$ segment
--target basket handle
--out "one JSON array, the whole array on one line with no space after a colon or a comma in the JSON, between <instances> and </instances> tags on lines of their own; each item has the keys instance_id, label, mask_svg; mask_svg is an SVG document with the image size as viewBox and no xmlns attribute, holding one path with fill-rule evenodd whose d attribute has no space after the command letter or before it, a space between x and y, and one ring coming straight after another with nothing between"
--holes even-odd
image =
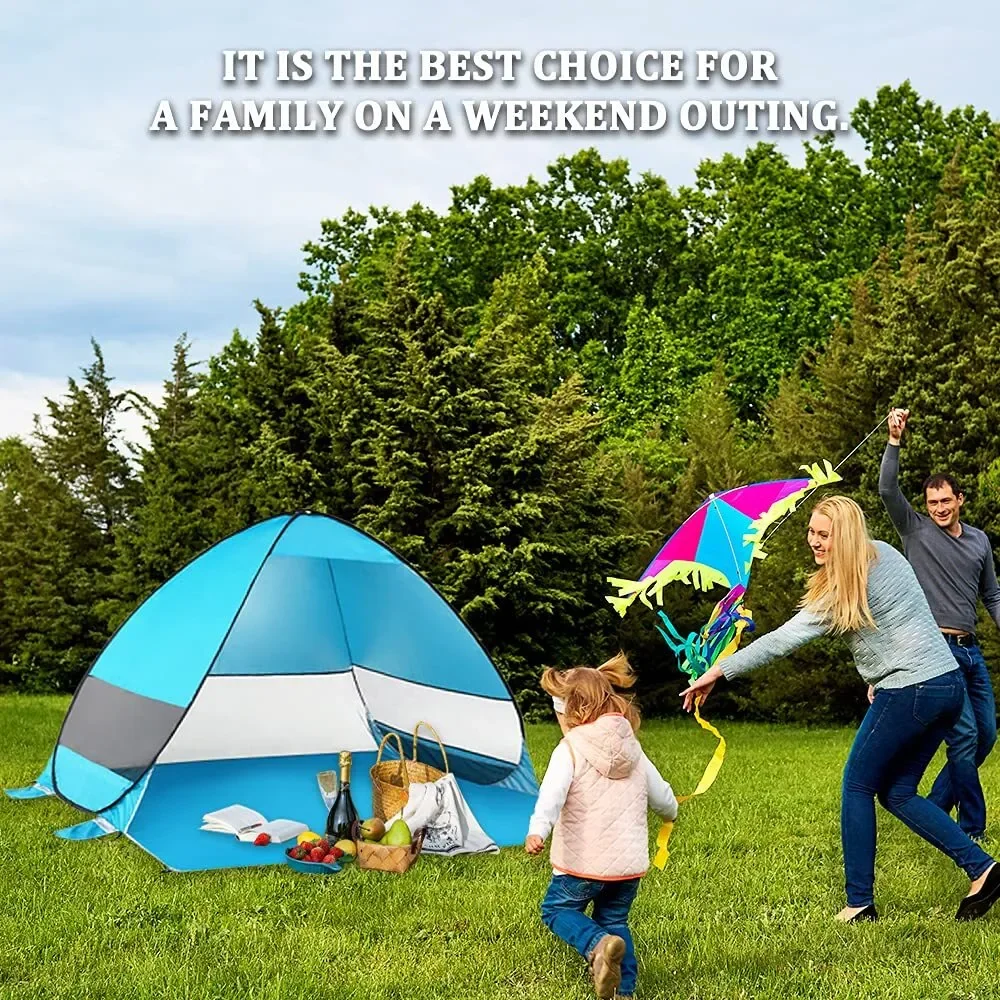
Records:
<instances>
[{"instance_id":1,"label":"basket handle","mask_svg":"<svg viewBox=\"0 0 1000 1000\"><path fill-rule=\"evenodd\" d=\"M424 838L426 832L426 828L420 828L412 838L410 848L410 853L416 855L421 849Z\"/></svg>"},{"instance_id":2,"label":"basket handle","mask_svg":"<svg viewBox=\"0 0 1000 1000\"><path fill-rule=\"evenodd\" d=\"M385 734L380 743L376 760L376 766L381 762L382 752L387 742L390 738L394 738L396 742L399 755L399 775L404 781L405 786L409 784L408 774L406 770L406 762L402 744L399 735L392 731L390 731Z\"/></svg>"},{"instance_id":3,"label":"basket handle","mask_svg":"<svg viewBox=\"0 0 1000 1000\"><path fill-rule=\"evenodd\" d=\"M418 739L417 734L421 726L426 727L433 735L437 742L443 758L445 773L449 771L447 756L444 745L437 731L427 721L418 721L414 727L413 736L413 762L417 762L417 757Z\"/></svg>"}]
</instances>

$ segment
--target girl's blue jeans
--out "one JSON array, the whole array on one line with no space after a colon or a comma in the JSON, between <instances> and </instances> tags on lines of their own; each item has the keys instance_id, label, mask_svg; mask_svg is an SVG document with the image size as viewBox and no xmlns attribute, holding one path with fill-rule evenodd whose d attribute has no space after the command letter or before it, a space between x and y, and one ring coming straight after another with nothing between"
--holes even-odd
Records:
<instances>
[{"instance_id":1,"label":"girl's blue jeans","mask_svg":"<svg viewBox=\"0 0 1000 1000\"><path fill-rule=\"evenodd\" d=\"M956 863L973 880L983 874L994 861L938 806L917 794L918 785L932 758L959 717L965 698L965 682L958 670L912 686L878 691L856 734L843 775L841 822L848 906L866 906L874 902L874 874L876 839L875 797L893 815Z\"/></svg>"},{"instance_id":2,"label":"girl's blue jeans","mask_svg":"<svg viewBox=\"0 0 1000 1000\"><path fill-rule=\"evenodd\" d=\"M541 905L542 920L549 929L588 960L595 946L607 934L617 935L625 941L626 949L622 965L622 976L619 992L625 996L634 993L637 975L637 966L633 942L628 925L629 910L637 894L640 878L617 881L601 881L564 874L554 874ZM590 917L584 911L592 901L593 907Z\"/></svg>"}]
</instances>

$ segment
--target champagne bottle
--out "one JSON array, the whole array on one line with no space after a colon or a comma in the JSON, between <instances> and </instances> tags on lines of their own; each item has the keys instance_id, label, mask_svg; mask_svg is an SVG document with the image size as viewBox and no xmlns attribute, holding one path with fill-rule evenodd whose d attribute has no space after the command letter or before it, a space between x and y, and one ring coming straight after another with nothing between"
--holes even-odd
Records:
<instances>
[{"instance_id":1,"label":"champagne bottle","mask_svg":"<svg viewBox=\"0 0 1000 1000\"><path fill-rule=\"evenodd\" d=\"M351 825L358 820L358 814L353 802L350 791L350 775L352 759L351 753L346 751L339 754L340 773L339 786L336 796L327 818L325 833L331 843L343 839L351 839Z\"/></svg>"}]
</instances>

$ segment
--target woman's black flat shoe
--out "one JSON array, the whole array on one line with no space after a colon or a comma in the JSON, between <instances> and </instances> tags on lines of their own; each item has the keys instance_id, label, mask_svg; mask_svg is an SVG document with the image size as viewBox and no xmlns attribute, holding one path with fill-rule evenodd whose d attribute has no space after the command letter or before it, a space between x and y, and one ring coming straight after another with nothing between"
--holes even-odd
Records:
<instances>
[{"instance_id":1,"label":"woman's black flat shoe","mask_svg":"<svg viewBox=\"0 0 1000 1000\"><path fill-rule=\"evenodd\" d=\"M878 914L874 904L870 904L845 922L851 924L865 922L874 922L878 920Z\"/></svg>"},{"instance_id":2,"label":"woman's black flat shoe","mask_svg":"<svg viewBox=\"0 0 1000 1000\"><path fill-rule=\"evenodd\" d=\"M993 905L1000 897L1000 863L996 863L990 870L982 887L978 892L963 899L957 912L955 920L964 921L977 919L985 915Z\"/></svg>"}]
</instances>

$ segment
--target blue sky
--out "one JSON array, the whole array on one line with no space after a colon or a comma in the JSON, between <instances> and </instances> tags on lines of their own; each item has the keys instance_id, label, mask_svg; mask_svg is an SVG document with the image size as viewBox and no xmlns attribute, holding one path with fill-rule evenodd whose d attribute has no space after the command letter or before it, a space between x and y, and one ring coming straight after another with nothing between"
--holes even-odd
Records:
<instances>
[{"instance_id":1,"label":"blue sky","mask_svg":"<svg viewBox=\"0 0 1000 1000\"><path fill-rule=\"evenodd\" d=\"M1000 118L1000 94L991 47L1000 23L994 4L971 3L962 9L938 3L884 4L851 0L823 7L772 0L686 4L509 1L487 7L465 3L322 4L291 0L279 4L112 2L90 5L0 0L0 85L0 271L3 275L0 317L0 435L30 431L31 415L91 358L90 337L98 339L118 384L154 392L168 372L173 341L187 331L202 358L216 350L236 329L254 332L253 298L278 306L295 302L302 244L318 235L321 220L373 205L447 204L450 187L484 172L500 183L520 183L560 155L587 145L630 160L635 170L653 170L675 186L691 182L696 163L774 135L684 133L675 127L645 138L603 134L465 135L458 126L450 136L363 136L349 127L336 135L150 135L147 130L159 99L171 99L183 126L188 99L258 98L412 98L421 107L442 96L452 109L462 98L658 98L674 109L690 97L777 97L801 100L836 99L845 115L860 98L909 78L920 94L948 108L969 103ZM266 78L254 88L222 84L222 50L231 49L401 48L415 54L421 48L516 48L525 53L516 85L452 84L402 88L334 86L321 71L309 86L290 88ZM541 85L530 77L530 58L543 48L683 49L688 67L696 49L762 48L776 52L780 82L765 88L751 85ZM802 135L779 140L793 160L800 156ZM846 135L847 149L860 156L856 142Z\"/></svg>"}]
</instances>

